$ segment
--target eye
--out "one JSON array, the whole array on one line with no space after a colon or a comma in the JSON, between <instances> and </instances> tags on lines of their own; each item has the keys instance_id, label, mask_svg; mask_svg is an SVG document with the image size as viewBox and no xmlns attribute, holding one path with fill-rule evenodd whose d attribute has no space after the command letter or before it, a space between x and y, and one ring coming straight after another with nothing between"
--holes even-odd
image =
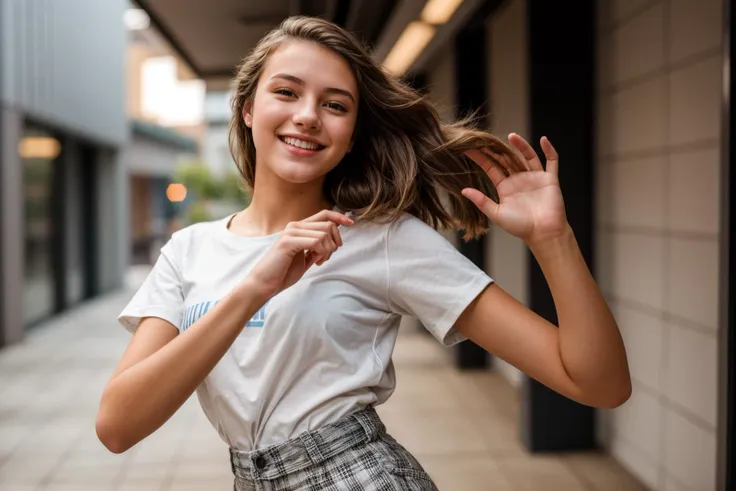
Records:
<instances>
[{"instance_id":1,"label":"eye","mask_svg":"<svg viewBox=\"0 0 736 491\"><path fill-rule=\"evenodd\" d=\"M289 97L291 97L295 96L295 93L291 90L287 88L279 88L274 91L275 93Z\"/></svg>"},{"instance_id":2,"label":"eye","mask_svg":"<svg viewBox=\"0 0 736 491\"><path fill-rule=\"evenodd\" d=\"M327 105L330 109L336 110L342 112L347 112L347 111L346 107L342 104L337 102L328 102Z\"/></svg>"}]
</instances>

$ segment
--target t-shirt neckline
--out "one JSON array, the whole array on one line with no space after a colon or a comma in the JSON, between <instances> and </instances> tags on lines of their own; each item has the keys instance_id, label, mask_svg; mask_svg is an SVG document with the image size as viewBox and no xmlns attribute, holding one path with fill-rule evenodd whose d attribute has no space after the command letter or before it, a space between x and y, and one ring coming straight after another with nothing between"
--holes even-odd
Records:
<instances>
[{"instance_id":1,"label":"t-shirt neckline","mask_svg":"<svg viewBox=\"0 0 736 491\"><path fill-rule=\"evenodd\" d=\"M220 220L216 227L219 236L226 242L236 246L240 246L260 244L269 244L275 242L281 234L281 231L277 232L273 234L256 236L244 236L233 233L228 226L232 219L240 212L236 212L227 216Z\"/></svg>"},{"instance_id":2,"label":"t-shirt neckline","mask_svg":"<svg viewBox=\"0 0 736 491\"><path fill-rule=\"evenodd\" d=\"M263 244L272 244L281 236L282 230L273 234L257 236L244 236L238 235L230 231L229 226L230 223L239 212L235 212L221 219L217 225L217 231L219 236L225 241L235 246L241 246ZM336 204L332 210L347 214L345 216L352 216L351 212L344 213Z\"/></svg>"}]
</instances>

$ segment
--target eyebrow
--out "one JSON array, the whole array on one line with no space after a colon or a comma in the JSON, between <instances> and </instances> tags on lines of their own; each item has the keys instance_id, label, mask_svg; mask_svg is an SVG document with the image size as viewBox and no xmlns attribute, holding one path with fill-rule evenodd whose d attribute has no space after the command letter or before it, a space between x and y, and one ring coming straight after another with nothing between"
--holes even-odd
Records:
<instances>
[{"instance_id":1,"label":"eyebrow","mask_svg":"<svg viewBox=\"0 0 736 491\"><path fill-rule=\"evenodd\" d=\"M305 85L304 80L292 75L281 73L272 76L271 79L279 78L291 81L299 85ZM328 93L340 94L345 96L349 98L355 104L355 100L352 94L348 91L343 89L331 87L326 89L325 92Z\"/></svg>"}]
</instances>

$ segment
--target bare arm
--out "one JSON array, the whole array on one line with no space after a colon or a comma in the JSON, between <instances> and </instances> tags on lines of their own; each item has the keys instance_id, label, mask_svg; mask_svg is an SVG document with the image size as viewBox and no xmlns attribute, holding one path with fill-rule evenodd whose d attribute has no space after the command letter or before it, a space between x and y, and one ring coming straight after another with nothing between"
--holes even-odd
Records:
<instances>
[{"instance_id":1,"label":"bare arm","mask_svg":"<svg viewBox=\"0 0 736 491\"><path fill-rule=\"evenodd\" d=\"M152 433L167 421L186 401L224 355L248 321L266 301L256 288L246 281L234 290L188 329L178 336L176 328L166 321L156 318L147 318L142 321L103 393L96 423L97 436L110 451L117 453L124 452Z\"/></svg>"},{"instance_id":2,"label":"bare arm","mask_svg":"<svg viewBox=\"0 0 736 491\"><path fill-rule=\"evenodd\" d=\"M498 191L498 204L474 188L463 191L489 218L506 231L525 240L541 267L554 299L559 324L558 328L525 307L494 285L481 294L456 323L459 331L547 386L579 402L594 406L615 407L626 401L631 394L631 382L625 348L617 325L586 264L567 220L558 178L559 156L547 138L542 136L540 143L546 157L546 170L531 146L521 136L511 133L508 140L516 149L515 157L471 150L467 155L484 169Z\"/></svg>"},{"instance_id":3,"label":"bare arm","mask_svg":"<svg viewBox=\"0 0 736 491\"><path fill-rule=\"evenodd\" d=\"M581 403L598 407L615 407L624 403L631 394L631 383L625 349L616 323L585 263L571 230L561 238L546 245L544 249L532 249L544 273L552 293L558 315L559 329L518 302L497 286L492 285L474 301L457 321L456 328L479 345L515 366L533 378L562 394Z\"/></svg>"},{"instance_id":4,"label":"bare arm","mask_svg":"<svg viewBox=\"0 0 736 491\"><path fill-rule=\"evenodd\" d=\"M246 324L268 298L294 284L312 265L325 263L342 243L337 225L352 225L352 220L334 211L325 210L302 221L289 224L276 243L251 271L246 278L215 306L177 337L177 329L168 322L157 318L147 318L142 321L103 393L96 423L97 436L107 448L116 453L124 452L152 433L167 421L187 400L225 354Z\"/></svg>"}]
</instances>

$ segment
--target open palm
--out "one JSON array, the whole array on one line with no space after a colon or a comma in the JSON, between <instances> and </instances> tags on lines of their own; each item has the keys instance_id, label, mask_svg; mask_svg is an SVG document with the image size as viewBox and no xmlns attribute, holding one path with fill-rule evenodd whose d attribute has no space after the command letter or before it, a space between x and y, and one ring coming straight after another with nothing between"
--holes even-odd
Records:
<instances>
[{"instance_id":1,"label":"open palm","mask_svg":"<svg viewBox=\"0 0 736 491\"><path fill-rule=\"evenodd\" d=\"M539 243L561 235L566 230L567 222L563 199L559 184L558 173L558 156L554 148L545 136L541 140L541 145L546 157L546 171L532 147L520 135L510 134L509 141L519 153L519 159L514 159L478 150L470 150L466 155L483 168L496 187L500 202L495 202L476 189L470 188L463 190L463 195L469 199L499 227L531 244Z\"/></svg>"}]
</instances>

